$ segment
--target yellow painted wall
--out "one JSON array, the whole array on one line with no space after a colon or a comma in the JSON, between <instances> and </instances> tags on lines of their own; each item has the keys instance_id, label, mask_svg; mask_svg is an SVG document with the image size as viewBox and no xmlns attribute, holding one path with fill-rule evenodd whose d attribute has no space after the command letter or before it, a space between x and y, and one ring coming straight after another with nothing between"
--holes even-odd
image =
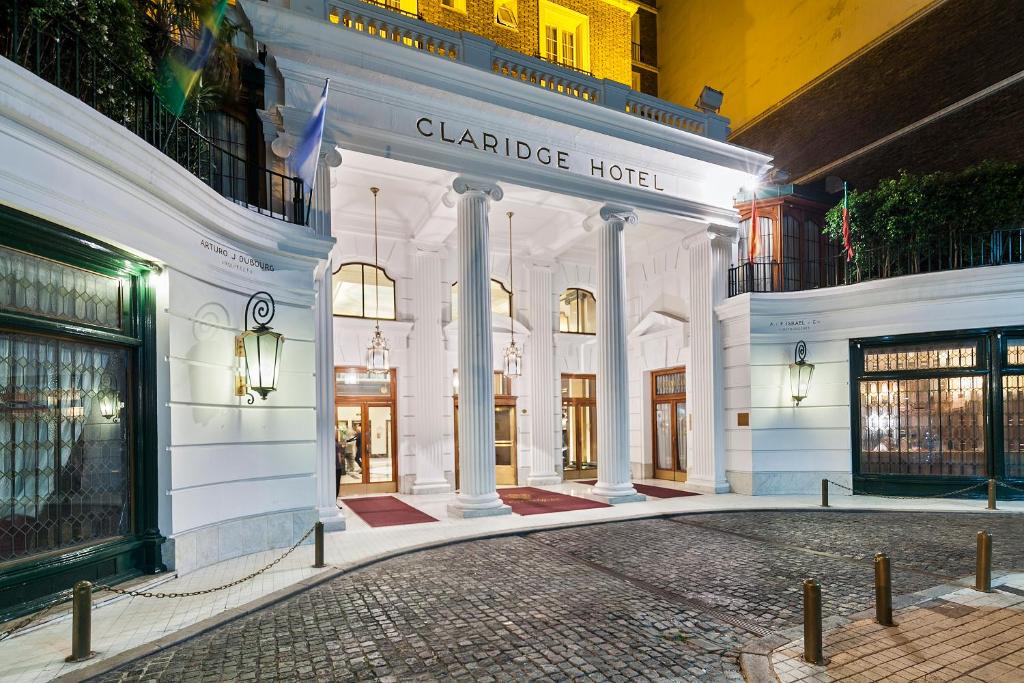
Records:
<instances>
[{"instance_id":1,"label":"yellow painted wall","mask_svg":"<svg viewBox=\"0 0 1024 683\"><path fill-rule=\"evenodd\" d=\"M704 85L709 85L725 93L722 115L729 117L734 131L924 8L936 0L659 0L659 96L686 106L692 106Z\"/></svg>"}]
</instances>

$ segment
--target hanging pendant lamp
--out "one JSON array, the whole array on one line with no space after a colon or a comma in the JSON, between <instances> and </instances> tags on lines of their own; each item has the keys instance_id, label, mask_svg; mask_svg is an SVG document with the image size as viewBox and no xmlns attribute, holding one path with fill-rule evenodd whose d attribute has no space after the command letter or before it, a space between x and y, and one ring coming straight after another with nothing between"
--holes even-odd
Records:
<instances>
[{"instance_id":1,"label":"hanging pendant lamp","mask_svg":"<svg viewBox=\"0 0 1024 683\"><path fill-rule=\"evenodd\" d=\"M509 259L509 277L510 295L509 299L510 311L510 343L503 352L503 374L509 378L521 376L522 370L522 350L517 346L514 336L514 295L513 272L512 239L512 222L513 212L508 212L509 226L509 246L510 250Z\"/></svg>"},{"instance_id":2,"label":"hanging pendant lamp","mask_svg":"<svg viewBox=\"0 0 1024 683\"><path fill-rule=\"evenodd\" d=\"M369 188L373 195L374 207L374 279L375 307L374 316L377 320L374 334L367 349L367 369L370 374L385 374L390 371L389 344L380 329L379 322L380 313L379 308L379 276L380 272L378 260L378 237L377 196L380 188L373 187Z\"/></svg>"}]
</instances>

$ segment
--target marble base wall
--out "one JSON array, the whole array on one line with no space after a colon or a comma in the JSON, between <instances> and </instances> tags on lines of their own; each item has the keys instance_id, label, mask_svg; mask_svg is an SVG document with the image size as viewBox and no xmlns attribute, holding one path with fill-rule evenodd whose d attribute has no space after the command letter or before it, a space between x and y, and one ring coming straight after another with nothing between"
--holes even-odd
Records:
<instances>
[{"instance_id":1,"label":"marble base wall","mask_svg":"<svg viewBox=\"0 0 1024 683\"><path fill-rule=\"evenodd\" d=\"M852 474L847 471L791 471L759 472L727 471L726 476L733 492L746 495L820 495L822 478L826 478L847 487L852 486ZM829 495L849 495L849 492L832 486Z\"/></svg>"},{"instance_id":2,"label":"marble base wall","mask_svg":"<svg viewBox=\"0 0 1024 683\"><path fill-rule=\"evenodd\" d=\"M168 540L163 549L164 558L169 570L174 570L180 575L226 560L262 551L290 547L319 519L314 509L278 512L233 520L182 533ZM314 541L311 534L304 544L310 544Z\"/></svg>"}]
</instances>

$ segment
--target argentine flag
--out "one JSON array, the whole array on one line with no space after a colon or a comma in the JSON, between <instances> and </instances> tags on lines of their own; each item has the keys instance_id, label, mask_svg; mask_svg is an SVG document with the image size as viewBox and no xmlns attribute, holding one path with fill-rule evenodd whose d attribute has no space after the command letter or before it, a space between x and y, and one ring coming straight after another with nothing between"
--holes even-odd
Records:
<instances>
[{"instance_id":1,"label":"argentine flag","mask_svg":"<svg viewBox=\"0 0 1024 683\"><path fill-rule=\"evenodd\" d=\"M311 192L313 188L323 133L325 120L329 79L326 79L322 95L317 103L297 145L290 156L289 161L293 173L303 181L305 188Z\"/></svg>"}]
</instances>

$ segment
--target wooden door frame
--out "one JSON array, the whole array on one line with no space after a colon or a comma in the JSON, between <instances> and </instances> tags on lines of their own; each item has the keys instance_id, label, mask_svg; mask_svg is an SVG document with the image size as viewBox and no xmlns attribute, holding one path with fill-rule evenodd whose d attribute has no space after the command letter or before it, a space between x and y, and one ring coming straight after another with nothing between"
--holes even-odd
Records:
<instances>
[{"instance_id":1,"label":"wooden door frame","mask_svg":"<svg viewBox=\"0 0 1024 683\"><path fill-rule=\"evenodd\" d=\"M515 477L514 484L518 484L518 424L516 411L517 401L517 395L495 395L494 408L503 407L512 407L512 466ZM458 410L459 400L458 395L453 395L454 448L454 466L455 490L460 489L460 471L459 464L460 460L459 445L459 423ZM497 466L495 451L495 468Z\"/></svg>"},{"instance_id":2,"label":"wooden door frame","mask_svg":"<svg viewBox=\"0 0 1024 683\"><path fill-rule=\"evenodd\" d=\"M398 452L397 426L398 422L397 399L397 371L394 367L389 371L390 377L390 392L387 398L366 395L346 396L339 396L335 385L335 410L333 418L335 426L335 438L337 443L337 408L342 407L360 407L360 421L365 430L367 426L372 427L369 418L369 407L386 407L391 409L390 441L392 446L391 453L392 480L388 482L369 482L372 433L364 431L362 460L364 464L361 471L362 483L340 484L340 494L393 493L398 491ZM350 370L367 373L365 366L335 366L334 371L335 383L338 374Z\"/></svg>"},{"instance_id":3,"label":"wooden door frame","mask_svg":"<svg viewBox=\"0 0 1024 683\"><path fill-rule=\"evenodd\" d=\"M654 478L676 481L686 481L688 471L676 469L679 461L677 410L676 406L681 403L687 411L687 420L689 416L688 407L686 403L686 392L661 395L656 394L656 377L683 373L685 382L686 366L681 366L652 371L650 384L649 403L651 414L651 425L652 467ZM666 404L670 405L671 435L671 454L672 470L658 469L658 441L657 412L656 408L657 404Z\"/></svg>"},{"instance_id":4,"label":"wooden door frame","mask_svg":"<svg viewBox=\"0 0 1024 683\"><path fill-rule=\"evenodd\" d=\"M577 408L590 406L593 410L590 423L590 436L595 456L595 464L600 457L597 441L597 425L596 414L597 397L564 397L560 400L563 407L570 405ZM584 469L579 466L579 461L577 457L577 467L573 470L566 470L563 464L562 471L563 479L573 480L597 476L597 469ZM596 373L561 373L559 379L580 379L593 380L596 392ZM577 454L581 451L581 441L582 435L577 423L576 435L574 447ZM576 420L579 420L580 411L576 410Z\"/></svg>"}]
</instances>

